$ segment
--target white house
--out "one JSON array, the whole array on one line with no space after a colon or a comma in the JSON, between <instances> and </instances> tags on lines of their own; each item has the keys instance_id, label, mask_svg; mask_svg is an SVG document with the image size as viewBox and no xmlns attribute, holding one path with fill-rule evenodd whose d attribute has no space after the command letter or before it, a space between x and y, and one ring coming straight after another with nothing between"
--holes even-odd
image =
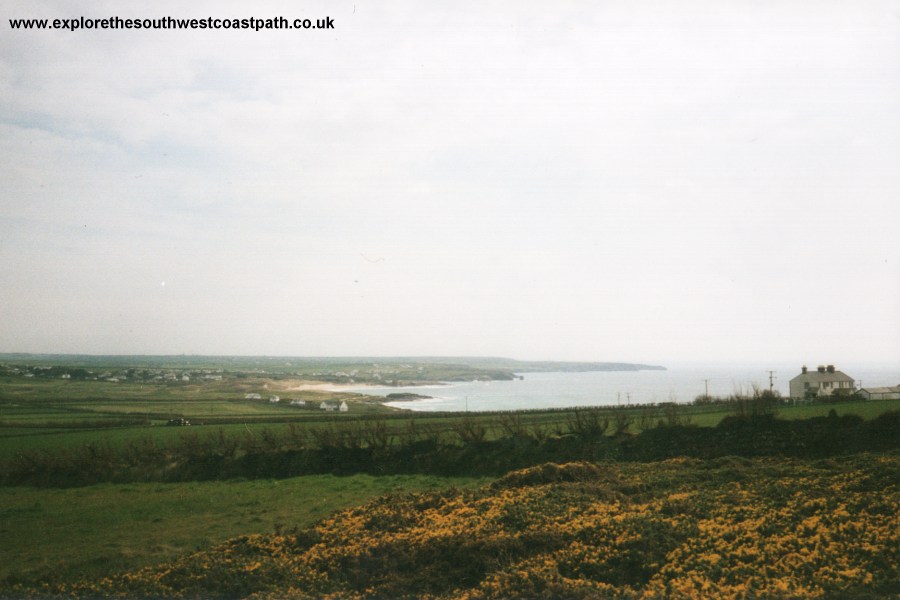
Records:
<instances>
[{"instance_id":1,"label":"white house","mask_svg":"<svg viewBox=\"0 0 900 600\"><path fill-rule=\"evenodd\" d=\"M818 366L816 371L810 371L804 365L800 374L789 381L790 398L804 398L829 396L837 394L852 394L854 390L854 380L844 373L835 369L834 364L825 366Z\"/></svg>"},{"instance_id":2,"label":"white house","mask_svg":"<svg viewBox=\"0 0 900 600\"><path fill-rule=\"evenodd\" d=\"M867 400L900 400L900 384L899 386L864 388L859 390L860 394Z\"/></svg>"},{"instance_id":3,"label":"white house","mask_svg":"<svg viewBox=\"0 0 900 600\"><path fill-rule=\"evenodd\" d=\"M349 407L346 402L347 401L342 401L339 408L340 412L347 412L349 411Z\"/></svg>"},{"instance_id":4,"label":"white house","mask_svg":"<svg viewBox=\"0 0 900 600\"><path fill-rule=\"evenodd\" d=\"M256 393L246 393L245 396L245 400L260 400L262 399L260 394Z\"/></svg>"},{"instance_id":5,"label":"white house","mask_svg":"<svg viewBox=\"0 0 900 600\"><path fill-rule=\"evenodd\" d=\"M274 404L280 402L280 397L276 395L274 395L269 398L269 402Z\"/></svg>"},{"instance_id":6,"label":"white house","mask_svg":"<svg viewBox=\"0 0 900 600\"><path fill-rule=\"evenodd\" d=\"M306 401L302 400L294 399L290 401L290 405L292 406L296 406L303 407L306 405Z\"/></svg>"}]
</instances>

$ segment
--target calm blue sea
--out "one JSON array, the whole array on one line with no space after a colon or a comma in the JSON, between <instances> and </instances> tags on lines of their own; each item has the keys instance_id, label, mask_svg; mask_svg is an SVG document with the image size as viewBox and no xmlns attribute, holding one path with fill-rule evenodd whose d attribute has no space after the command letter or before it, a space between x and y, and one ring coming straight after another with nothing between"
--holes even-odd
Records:
<instances>
[{"instance_id":1,"label":"calm blue sea","mask_svg":"<svg viewBox=\"0 0 900 600\"><path fill-rule=\"evenodd\" d=\"M751 392L754 385L762 389L769 389L769 370L774 371L774 389L787 396L789 380L800 373L800 365L688 365L671 366L665 371L611 372L594 372L572 373L564 372L522 373L525 380L453 383L444 385L403 387L361 387L351 391L377 396L400 392L409 392L431 396L431 399L406 402L387 403L392 406L418 411L482 411L621 405L670 401L689 402L706 391L713 396L725 396L738 392ZM883 365L835 365L866 387L900 385L900 365Z\"/></svg>"}]
</instances>

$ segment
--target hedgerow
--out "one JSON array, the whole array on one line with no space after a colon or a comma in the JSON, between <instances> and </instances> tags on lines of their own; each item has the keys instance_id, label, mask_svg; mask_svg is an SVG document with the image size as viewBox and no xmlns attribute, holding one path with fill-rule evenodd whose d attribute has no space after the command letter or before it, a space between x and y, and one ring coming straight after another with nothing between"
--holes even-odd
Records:
<instances>
[{"instance_id":1,"label":"hedgerow","mask_svg":"<svg viewBox=\"0 0 900 600\"><path fill-rule=\"evenodd\" d=\"M541 427L529 428L513 416L499 417L495 423L466 417L453 421L443 430L409 421L403 429L390 429L384 421L372 420L338 422L304 429L293 424L280 430L267 429L242 435L226 434L220 429L201 433L185 431L174 445L162 447L151 438L138 439L118 448L98 442L63 449L22 452L0 465L0 484L67 487L104 482L162 481L167 482L239 478L276 478L315 474L410 474L499 476L509 471L548 462L615 460L622 461L653 461L682 456L709 458L728 456L783 456L817 458L897 448L900 443L900 411L893 411L866 422L853 415L821 417L799 420L781 420L770 414L726 417L717 427L696 427L675 419L634 435L621 432L621 423L615 426L617 435L605 435L609 426L608 412L581 408L572 414L565 429L551 434Z\"/></svg>"}]
</instances>

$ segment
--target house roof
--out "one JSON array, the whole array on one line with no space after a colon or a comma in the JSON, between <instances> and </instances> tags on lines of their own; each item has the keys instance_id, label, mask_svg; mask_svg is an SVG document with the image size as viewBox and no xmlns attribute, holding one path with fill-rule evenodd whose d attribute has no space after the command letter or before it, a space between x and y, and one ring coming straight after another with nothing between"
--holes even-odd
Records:
<instances>
[{"instance_id":1,"label":"house roof","mask_svg":"<svg viewBox=\"0 0 900 600\"><path fill-rule=\"evenodd\" d=\"M876 394L895 393L900 392L900 386L893 386L891 387L879 387L865 388L861 391L872 394Z\"/></svg>"},{"instance_id":2,"label":"house roof","mask_svg":"<svg viewBox=\"0 0 900 600\"><path fill-rule=\"evenodd\" d=\"M797 381L822 382L855 381L851 377L840 371L835 370L834 372L823 372L810 370L806 373L802 373L789 380L792 382Z\"/></svg>"}]
</instances>

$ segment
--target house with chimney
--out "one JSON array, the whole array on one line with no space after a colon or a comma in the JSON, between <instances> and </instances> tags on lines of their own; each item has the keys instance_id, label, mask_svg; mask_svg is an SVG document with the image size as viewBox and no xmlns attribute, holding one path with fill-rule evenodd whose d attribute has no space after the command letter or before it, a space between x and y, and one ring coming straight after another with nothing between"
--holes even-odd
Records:
<instances>
[{"instance_id":1,"label":"house with chimney","mask_svg":"<svg viewBox=\"0 0 900 600\"><path fill-rule=\"evenodd\" d=\"M790 380L789 387L791 398L800 399L807 399L818 398L835 395L849 395L855 392L854 379L842 372L835 369L834 365L819 365L815 371L811 371L805 366L801 368L801 373Z\"/></svg>"}]
</instances>

